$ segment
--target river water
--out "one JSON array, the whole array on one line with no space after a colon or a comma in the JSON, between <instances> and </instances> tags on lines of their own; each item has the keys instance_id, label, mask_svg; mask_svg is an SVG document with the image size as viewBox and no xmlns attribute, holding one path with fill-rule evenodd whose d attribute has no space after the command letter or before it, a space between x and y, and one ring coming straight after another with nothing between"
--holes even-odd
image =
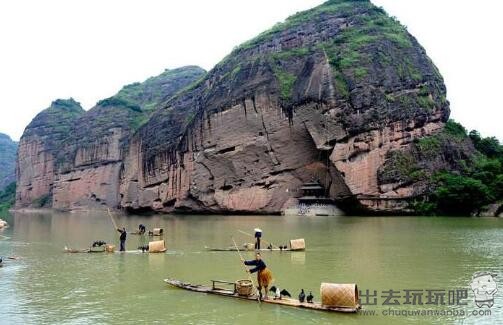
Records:
<instances>
[{"instance_id":1,"label":"river water","mask_svg":"<svg viewBox=\"0 0 503 325\"><path fill-rule=\"evenodd\" d=\"M52 213L51 212L10 215L6 217L11 226L0 234L0 256L21 256L20 260L6 260L0 271L0 323L11 324L169 323L176 324L395 324L418 322L424 324L503 324L503 219L400 217L293 217L271 216L121 216L116 218L117 223L133 231L141 222L150 229L156 227L164 228L168 252L164 254L119 253L69 254L63 252L64 245L83 249L96 239L117 244L118 237L106 212ZM203 285L214 279L234 281L247 278L236 252L208 252L203 247L226 247L232 244L231 235L240 243L251 241L239 229L250 232L256 227L262 228L265 239L278 244L286 244L289 239L306 238L306 252L264 252L263 258L274 274L275 283L296 296L301 288L312 292L318 301L320 282L355 283L364 294L369 289L368 303L359 314L326 313L238 300L189 292L166 286L162 280L169 277ZM476 306L470 284L473 274L479 270L499 273L494 279L499 287L492 308ZM445 305L426 304L427 293L434 289L445 294ZM418 289L423 303L405 304L405 290ZM399 291L398 305L385 305L388 290ZM138 236L129 235L126 248L133 251L138 245ZM458 293L459 301L447 301L450 293ZM253 253L245 253L247 258L253 258Z\"/></svg>"}]
</instances>

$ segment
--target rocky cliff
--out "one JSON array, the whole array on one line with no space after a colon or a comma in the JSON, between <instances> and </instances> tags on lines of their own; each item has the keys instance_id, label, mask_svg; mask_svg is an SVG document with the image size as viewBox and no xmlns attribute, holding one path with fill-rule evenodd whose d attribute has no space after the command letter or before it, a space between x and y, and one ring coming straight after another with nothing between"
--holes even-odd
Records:
<instances>
[{"instance_id":1,"label":"rocky cliff","mask_svg":"<svg viewBox=\"0 0 503 325\"><path fill-rule=\"evenodd\" d=\"M206 72L198 67L190 66L172 70L167 70L158 76L150 78L142 83L136 83L126 86L114 96L99 102L90 110L86 112L73 100L65 101L59 100L54 102L51 107L38 115L26 129L21 140L18 164L18 180L20 181L17 192L16 204L18 208L44 205L59 209L73 209L85 206L103 205L116 206L118 202L118 182L122 165L122 159L131 134L136 130L148 119L155 107L195 81Z\"/></svg>"},{"instance_id":2,"label":"rocky cliff","mask_svg":"<svg viewBox=\"0 0 503 325\"><path fill-rule=\"evenodd\" d=\"M17 182L16 195L16 207L25 207L29 206L38 207L49 206L52 198L52 189L55 177L56 156L64 140L68 135L75 120L85 112L80 105L80 104L72 99L64 100L59 99L53 102L50 107L38 114L27 127L19 143L16 178Z\"/></svg>"},{"instance_id":3,"label":"rocky cliff","mask_svg":"<svg viewBox=\"0 0 503 325\"><path fill-rule=\"evenodd\" d=\"M371 211L404 211L407 198L419 194L413 182L401 183L379 174L396 152L409 149L414 140L439 132L449 116L449 105L442 77L423 49L399 22L367 1L333 0L311 10L297 14L237 48L198 83L172 99L149 120L132 139L121 182L121 206L133 209L149 209L169 211L256 213L278 213L287 205L295 202L300 184L313 178L321 179L331 197L343 204L350 197L361 208Z\"/></svg>"},{"instance_id":4,"label":"rocky cliff","mask_svg":"<svg viewBox=\"0 0 503 325\"><path fill-rule=\"evenodd\" d=\"M0 192L9 184L15 181L15 173L16 155L17 151L18 143L14 141L7 135L0 133Z\"/></svg>"},{"instance_id":5,"label":"rocky cliff","mask_svg":"<svg viewBox=\"0 0 503 325\"><path fill-rule=\"evenodd\" d=\"M78 117L55 155L57 164L48 169L47 183L54 207L64 209L97 204L120 207L135 211L142 210L211 213L279 213L296 202L301 184L316 177L327 190L327 194L346 210L357 210L376 213L409 211L411 201L424 194L428 186L427 178L408 175L413 172L424 175L439 169L457 169L455 156L469 157L474 147L443 139L434 156L422 151L421 141L441 133L449 115L449 105L442 77L423 49L400 23L367 0L331 0L318 7L297 14L236 48L207 74L199 70L184 87L172 87L172 83L149 82L154 91L145 91L142 84L126 86L118 95L100 102L91 111ZM37 195L26 195L27 184L18 191L18 206L28 205ZM413 159L415 170L396 170L408 162ZM27 172L20 168L21 178L37 179Z\"/></svg>"}]
</instances>

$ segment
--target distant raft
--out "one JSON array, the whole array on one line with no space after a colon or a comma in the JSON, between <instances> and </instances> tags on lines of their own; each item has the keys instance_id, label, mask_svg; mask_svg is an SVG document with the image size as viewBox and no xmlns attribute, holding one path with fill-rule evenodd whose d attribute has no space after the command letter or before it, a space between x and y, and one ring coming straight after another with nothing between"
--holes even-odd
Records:
<instances>
[{"instance_id":1,"label":"distant raft","mask_svg":"<svg viewBox=\"0 0 503 325\"><path fill-rule=\"evenodd\" d=\"M268 248L255 249L254 244L252 243L247 243L243 244L242 248L238 249L241 251L277 251L281 252L283 251L287 252L304 251L306 247L305 239L302 238L290 240L289 244L291 245L288 249L286 245L282 246L278 246L270 244ZM209 247L205 246L205 249L209 251L237 251L236 247L232 246L225 248L217 248Z\"/></svg>"},{"instance_id":2,"label":"distant raft","mask_svg":"<svg viewBox=\"0 0 503 325\"><path fill-rule=\"evenodd\" d=\"M269 251L274 252L292 252L292 250L288 248L282 248L284 249L276 248L261 248L260 250L252 248L248 248L244 247L246 248L240 248L239 250L243 252L258 251L265 252ZM220 248L215 248L206 246L205 248L207 251L220 252L234 252L238 250L234 247Z\"/></svg>"}]
</instances>

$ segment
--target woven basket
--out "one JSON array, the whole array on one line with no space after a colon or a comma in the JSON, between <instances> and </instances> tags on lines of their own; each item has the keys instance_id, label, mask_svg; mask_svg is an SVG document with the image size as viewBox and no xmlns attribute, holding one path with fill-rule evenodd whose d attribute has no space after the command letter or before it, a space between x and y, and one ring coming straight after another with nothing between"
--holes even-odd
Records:
<instances>
[{"instance_id":1,"label":"woven basket","mask_svg":"<svg viewBox=\"0 0 503 325\"><path fill-rule=\"evenodd\" d=\"M154 228L153 231L153 235L156 236L161 236L163 233L163 229L161 228Z\"/></svg>"},{"instance_id":2,"label":"woven basket","mask_svg":"<svg viewBox=\"0 0 503 325\"><path fill-rule=\"evenodd\" d=\"M243 245L243 249L246 250L254 250L255 246L253 243L246 243L244 244Z\"/></svg>"},{"instance_id":3,"label":"woven basket","mask_svg":"<svg viewBox=\"0 0 503 325\"><path fill-rule=\"evenodd\" d=\"M113 245L107 244L105 247L105 251L109 253L114 253L115 249L115 245Z\"/></svg>"},{"instance_id":4,"label":"woven basket","mask_svg":"<svg viewBox=\"0 0 503 325\"><path fill-rule=\"evenodd\" d=\"M293 251L300 251L305 250L305 241L302 237L301 239L298 239L290 240L290 249Z\"/></svg>"},{"instance_id":5,"label":"woven basket","mask_svg":"<svg viewBox=\"0 0 503 325\"><path fill-rule=\"evenodd\" d=\"M253 285L251 281L249 280L240 280L236 281L236 290L239 296L250 296L252 293L253 289Z\"/></svg>"},{"instance_id":6,"label":"woven basket","mask_svg":"<svg viewBox=\"0 0 503 325\"><path fill-rule=\"evenodd\" d=\"M149 253L161 253L166 251L165 242L164 240L161 240L157 241L153 241L149 242Z\"/></svg>"},{"instance_id":7,"label":"woven basket","mask_svg":"<svg viewBox=\"0 0 503 325\"><path fill-rule=\"evenodd\" d=\"M359 296L358 298L358 289L356 284L342 284L326 283L322 283L320 289L321 297L321 301L322 305L329 307L339 307L356 308L358 305Z\"/></svg>"}]
</instances>

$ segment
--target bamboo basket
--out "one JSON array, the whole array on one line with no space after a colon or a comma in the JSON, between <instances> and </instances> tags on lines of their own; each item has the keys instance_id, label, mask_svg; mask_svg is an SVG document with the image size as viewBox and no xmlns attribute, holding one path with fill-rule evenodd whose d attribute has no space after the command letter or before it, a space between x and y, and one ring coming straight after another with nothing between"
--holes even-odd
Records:
<instances>
[{"instance_id":1,"label":"bamboo basket","mask_svg":"<svg viewBox=\"0 0 503 325\"><path fill-rule=\"evenodd\" d=\"M243 244L243 246L244 250L254 250L255 246L253 243L247 243Z\"/></svg>"},{"instance_id":2,"label":"bamboo basket","mask_svg":"<svg viewBox=\"0 0 503 325\"><path fill-rule=\"evenodd\" d=\"M115 245L107 244L105 247L105 251L109 253L114 253L115 251Z\"/></svg>"},{"instance_id":3,"label":"bamboo basket","mask_svg":"<svg viewBox=\"0 0 503 325\"><path fill-rule=\"evenodd\" d=\"M321 302L323 306L332 307L338 307L355 308L359 305L358 289L356 284L342 284L326 283L322 283L320 287Z\"/></svg>"},{"instance_id":4,"label":"bamboo basket","mask_svg":"<svg viewBox=\"0 0 503 325\"><path fill-rule=\"evenodd\" d=\"M154 228L153 231L153 235L156 236L162 236L163 234L163 228Z\"/></svg>"},{"instance_id":5,"label":"bamboo basket","mask_svg":"<svg viewBox=\"0 0 503 325\"><path fill-rule=\"evenodd\" d=\"M164 240L161 240L157 241L153 241L149 242L149 253L161 253L166 251L165 242Z\"/></svg>"},{"instance_id":6,"label":"bamboo basket","mask_svg":"<svg viewBox=\"0 0 503 325\"><path fill-rule=\"evenodd\" d=\"M302 237L301 239L298 239L290 240L290 249L293 251L301 251L305 250L306 246L305 245L305 241Z\"/></svg>"},{"instance_id":7,"label":"bamboo basket","mask_svg":"<svg viewBox=\"0 0 503 325\"><path fill-rule=\"evenodd\" d=\"M237 281L236 282L236 292L241 296L249 296L252 294L253 286L252 282L249 280L239 280Z\"/></svg>"}]
</instances>

